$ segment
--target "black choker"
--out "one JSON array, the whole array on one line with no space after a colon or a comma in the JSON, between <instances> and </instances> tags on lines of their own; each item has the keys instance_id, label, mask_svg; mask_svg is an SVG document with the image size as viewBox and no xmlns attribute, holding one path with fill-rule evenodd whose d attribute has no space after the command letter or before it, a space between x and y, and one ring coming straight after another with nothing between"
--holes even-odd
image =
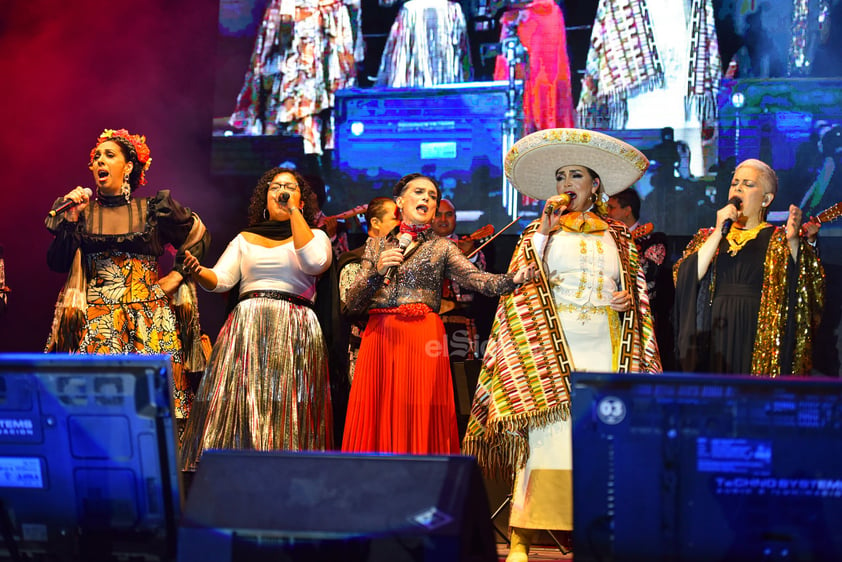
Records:
<instances>
[{"instance_id":1,"label":"black choker","mask_svg":"<svg viewBox=\"0 0 842 562\"><path fill-rule=\"evenodd\" d=\"M97 194L96 200L98 204L104 207L115 207L124 206L128 204L127 198L123 195L105 195L99 192Z\"/></svg>"}]
</instances>

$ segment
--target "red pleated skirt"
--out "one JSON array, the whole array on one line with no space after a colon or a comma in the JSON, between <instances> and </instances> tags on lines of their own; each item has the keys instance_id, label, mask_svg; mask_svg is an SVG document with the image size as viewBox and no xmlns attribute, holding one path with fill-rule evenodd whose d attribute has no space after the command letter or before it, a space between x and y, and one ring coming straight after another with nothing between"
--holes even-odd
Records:
<instances>
[{"instance_id":1,"label":"red pleated skirt","mask_svg":"<svg viewBox=\"0 0 842 562\"><path fill-rule=\"evenodd\" d=\"M460 449L445 329L438 314L431 312L419 317L408 317L395 314L371 314L361 343L349 400L342 447L346 452L376 452L406 454L458 454Z\"/></svg>"}]
</instances>

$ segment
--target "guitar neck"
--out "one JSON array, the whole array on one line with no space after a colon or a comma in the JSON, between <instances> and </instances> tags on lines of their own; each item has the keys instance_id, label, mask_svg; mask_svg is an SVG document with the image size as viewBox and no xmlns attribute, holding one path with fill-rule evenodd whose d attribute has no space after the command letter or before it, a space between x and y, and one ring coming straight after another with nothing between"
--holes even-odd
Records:
<instances>
[{"instance_id":1,"label":"guitar neck","mask_svg":"<svg viewBox=\"0 0 842 562\"><path fill-rule=\"evenodd\" d=\"M357 208L348 210L343 212L336 215L332 215L330 218L338 220L344 220L355 216L359 214L364 214L368 210L364 207L359 207Z\"/></svg>"}]
</instances>

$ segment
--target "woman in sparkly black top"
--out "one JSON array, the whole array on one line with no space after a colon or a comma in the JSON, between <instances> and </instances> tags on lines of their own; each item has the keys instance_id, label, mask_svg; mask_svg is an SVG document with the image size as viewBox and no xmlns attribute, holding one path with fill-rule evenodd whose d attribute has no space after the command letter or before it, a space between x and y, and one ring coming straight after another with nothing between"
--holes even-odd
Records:
<instances>
[{"instance_id":1,"label":"woman in sparkly black top","mask_svg":"<svg viewBox=\"0 0 842 562\"><path fill-rule=\"evenodd\" d=\"M478 270L452 242L435 234L430 226L440 199L440 191L434 180L420 174L410 174L398 181L393 190L402 218L398 233L367 241L361 269L344 299L350 312L368 311L369 321L363 335L350 395L342 451L417 454L454 454L460 451L445 328L438 314L443 280L447 277L462 286L492 296L509 293L534 276L534 269L526 268L507 274L492 274ZM410 241L404 251L399 246L400 236Z\"/></svg>"},{"instance_id":2,"label":"woman in sparkly black top","mask_svg":"<svg viewBox=\"0 0 842 562\"><path fill-rule=\"evenodd\" d=\"M134 198L133 191L146 183L145 175L152 161L144 136L131 134L125 130L105 129L91 152L89 164L97 189L94 197L89 188L77 187L56 201L45 223L54 237L47 254L48 265L54 271L70 273L60 296L46 351L92 354L165 354L171 357L173 365L173 388L176 417L182 419L188 417L193 395L185 372L200 372L204 367L195 297L195 288L183 271L184 252L188 249L195 255L203 255L211 238L198 216L172 199L169 190L162 190L152 197ZM175 263L170 273L158 278L158 260L168 245L177 249ZM66 200L76 204L63 212L56 212Z\"/></svg>"}]
</instances>

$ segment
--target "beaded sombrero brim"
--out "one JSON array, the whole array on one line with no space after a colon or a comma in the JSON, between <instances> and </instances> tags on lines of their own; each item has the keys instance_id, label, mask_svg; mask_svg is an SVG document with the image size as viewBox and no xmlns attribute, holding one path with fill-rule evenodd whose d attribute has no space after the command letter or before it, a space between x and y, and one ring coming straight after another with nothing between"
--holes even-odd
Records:
<instances>
[{"instance_id":1,"label":"beaded sombrero brim","mask_svg":"<svg viewBox=\"0 0 842 562\"><path fill-rule=\"evenodd\" d=\"M649 161L641 151L626 143L608 135L590 130L570 128L545 129L528 135L516 142L505 157L504 167L506 176L518 191L532 198L544 200L557 194L555 172L561 166L576 165L586 166L596 172L602 180L603 190L609 197L631 186L642 177L649 165Z\"/></svg>"}]
</instances>

